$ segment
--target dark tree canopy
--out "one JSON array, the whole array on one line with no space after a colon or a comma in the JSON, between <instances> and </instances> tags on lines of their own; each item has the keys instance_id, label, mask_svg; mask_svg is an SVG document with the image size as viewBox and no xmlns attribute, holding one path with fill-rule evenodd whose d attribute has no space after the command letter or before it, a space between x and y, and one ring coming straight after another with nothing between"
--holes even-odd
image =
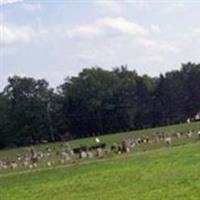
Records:
<instances>
[{"instance_id":1,"label":"dark tree canopy","mask_svg":"<svg viewBox=\"0 0 200 200\"><path fill-rule=\"evenodd\" d=\"M8 84L0 94L0 148L16 146L21 146L49 141L59 141L63 139L69 139L99 135L122 131L125 131L184 122L189 117L193 117L196 113L200 111L200 64L188 63L182 65L181 70L172 71L158 77L153 78L146 75L139 76L136 71L130 71L124 66L109 71L97 68L84 69L78 76L66 78L63 84L58 87L56 91L49 87L48 83L45 79L37 80L31 78L14 76L8 79Z\"/></svg>"}]
</instances>

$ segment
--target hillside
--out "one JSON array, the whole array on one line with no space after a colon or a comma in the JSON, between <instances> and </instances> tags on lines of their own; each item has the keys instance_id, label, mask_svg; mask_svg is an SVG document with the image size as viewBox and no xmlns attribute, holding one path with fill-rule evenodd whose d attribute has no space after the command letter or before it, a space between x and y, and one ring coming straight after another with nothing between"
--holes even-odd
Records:
<instances>
[{"instance_id":1,"label":"hillside","mask_svg":"<svg viewBox=\"0 0 200 200\"><path fill-rule=\"evenodd\" d=\"M143 136L147 136L152 137L158 132L168 133L177 132L183 132L185 136L188 131L193 130L200 130L200 122L196 122L194 123L187 124L189 123L187 123L169 126L160 127L151 129L147 129L135 131L119 133L111 134L99 137L101 143L112 144L116 142L117 143L118 143L125 139L131 138L135 138ZM61 147L59 146L67 143L73 148L79 147L83 145L89 146L94 145L96 144L95 139L95 137L90 137L88 138L80 139L67 142L49 143L50 144L39 145L35 146L36 151L43 150L48 147L55 148ZM6 150L1 150L0 153L0 157L6 157L15 158L17 154L23 154L28 153L26 152L30 150L30 147L26 147L22 148ZM180 141L177 143L184 142L182 143L187 142L189 141L184 139Z\"/></svg>"}]
</instances>

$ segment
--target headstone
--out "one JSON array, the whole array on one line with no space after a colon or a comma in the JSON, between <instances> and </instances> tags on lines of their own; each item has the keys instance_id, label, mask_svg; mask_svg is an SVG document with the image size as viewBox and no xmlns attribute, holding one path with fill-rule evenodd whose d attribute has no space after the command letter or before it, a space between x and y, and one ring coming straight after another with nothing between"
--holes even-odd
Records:
<instances>
[{"instance_id":1,"label":"headstone","mask_svg":"<svg viewBox=\"0 0 200 200\"><path fill-rule=\"evenodd\" d=\"M88 158L93 158L93 153L90 151L88 151L87 154Z\"/></svg>"},{"instance_id":2,"label":"headstone","mask_svg":"<svg viewBox=\"0 0 200 200\"><path fill-rule=\"evenodd\" d=\"M193 133L191 132L193 131L189 131L188 136L188 138L191 138Z\"/></svg>"},{"instance_id":3,"label":"headstone","mask_svg":"<svg viewBox=\"0 0 200 200\"><path fill-rule=\"evenodd\" d=\"M199 140L200 138L200 129L197 133Z\"/></svg>"},{"instance_id":4,"label":"headstone","mask_svg":"<svg viewBox=\"0 0 200 200\"><path fill-rule=\"evenodd\" d=\"M66 161L71 159L69 154L66 152L61 152L61 159Z\"/></svg>"},{"instance_id":5,"label":"headstone","mask_svg":"<svg viewBox=\"0 0 200 200\"><path fill-rule=\"evenodd\" d=\"M181 138L181 136L180 132L177 132L176 134L177 138Z\"/></svg>"},{"instance_id":6,"label":"headstone","mask_svg":"<svg viewBox=\"0 0 200 200\"><path fill-rule=\"evenodd\" d=\"M169 136L165 138L165 143L169 146L171 146L172 142L171 136L170 138Z\"/></svg>"},{"instance_id":7,"label":"headstone","mask_svg":"<svg viewBox=\"0 0 200 200\"><path fill-rule=\"evenodd\" d=\"M102 148L97 148L96 153L97 151L97 157L99 158L103 158L104 156L104 152Z\"/></svg>"},{"instance_id":8,"label":"headstone","mask_svg":"<svg viewBox=\"0 0 200 200\"><path fill-rule=\"evenodd\" d=\"M85 151L81 151L80 154L80 158L82 159L87 158L87 153Z\"/></svg>"}]
</instances>

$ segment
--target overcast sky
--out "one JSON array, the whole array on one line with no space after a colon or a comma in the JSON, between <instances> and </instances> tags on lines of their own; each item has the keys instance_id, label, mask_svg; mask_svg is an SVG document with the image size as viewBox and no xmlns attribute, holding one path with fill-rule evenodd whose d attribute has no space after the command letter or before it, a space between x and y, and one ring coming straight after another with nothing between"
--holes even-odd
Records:
<instances>
[{"instance_id":1,"label":"overcast sky","mask_svg":"<svg viewBox=\"0 0 200 200\"><path fill-rule=\"evenodd\" d=\"M17 75L34 77L47 79L53 87L62 83L65 77L75 75L86 67L99 66L105 69L111 69L126 63L130 69L135 69L140 74L146 73L152 76L158 75L172 69L179 69L182 63L189 61L196 62L200 62L200 1L162 1L104 0L42 0L38 1L22 0L0 0L0 90L6 85L8 76Z\"/></svg>"}]
</instances>

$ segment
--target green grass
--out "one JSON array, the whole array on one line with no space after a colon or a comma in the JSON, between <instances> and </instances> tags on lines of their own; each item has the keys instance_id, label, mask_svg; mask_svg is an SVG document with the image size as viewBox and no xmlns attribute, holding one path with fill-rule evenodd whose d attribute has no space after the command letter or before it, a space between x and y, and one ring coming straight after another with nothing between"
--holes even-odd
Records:
<instances>
[{"instance_id":1,"label":"green grass","mask_svg":"<svg viewBox=\"0 0 200 200\"><path fill-rule=\"evenodd\" d=\"M200 194L200 145L198 141L197 143L184 145L171 148L164 148L143 152L120 155L107 160L89 161L71 166L47 170L18 173L11 172L0 175L0 200L199 200Z\"/></svg>"},{"instance_id":2,"label":"green grass","mask_svg":"<svg viewBox=\"0 0 200 200\"><path fill-rule=\"evenodd\" d=\"M200 122L195 122L197 123L193 123L187 124L187 123L169 126L162 127L150 129L146 129L137 131L125 132L121 133L111 134L99 137L102 143L111 144L116 142L117 143L121 142L123 139L130 138L136 138L142 136L150 136L148 137L154 136L157 131L164 132L168 132L179 131L185 133L192 129L196 130L200 130ZM25 147L23 148L14 149L8 150L4 150L0 151L0 158L4 157L15 158L17 153L22 155L25 154L30 151L30 147ZM91 138L79 139L68 142L71 146L72 148L79 147L82 145L90 146L96 144L94 139L92 136ZM65 143L63 142L59 142L57 143L53 143L44 145L40 145L36 146L36 150L38 151L40 150L44 150L47 146L57 148L59 148L61 144Z\"/></svg>"}]
</instances>

